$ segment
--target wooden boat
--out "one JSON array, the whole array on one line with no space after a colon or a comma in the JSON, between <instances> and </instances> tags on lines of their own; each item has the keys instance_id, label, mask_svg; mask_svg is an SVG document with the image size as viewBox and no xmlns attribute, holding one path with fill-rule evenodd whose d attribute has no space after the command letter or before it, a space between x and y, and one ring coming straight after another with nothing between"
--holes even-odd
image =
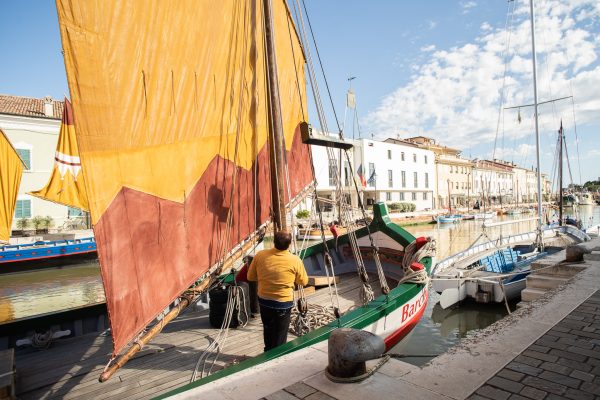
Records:
<instances>
[{"instance_id":1,"label":"wooden boat","mask_svg":"<svg viewBox=\"0 0 600 400\"><path fill-rule=\"evenodd\" d=\"M67 240L43 241L37 241L33 243L0 246L0 274L29 271L37 269L68 265L70 263L76 263L85 260L97 258L95 241L93 237L88 237L84 238Z\"/></svg>"},{"instance_id":2,"label":"wooden boat","mask_svg":"<svg viewBox=\"0 0 600 400\"><path fill-rule=\"evenodd\" d=\"M122 7L117 0L79 4L58 0L57 5L67 73L77 127L77 137L96 240L110 324L111 360L100 377L105 382L190 304L196 301L245 255L254 251L268 230L287 228L286 215L300 199L314 192L310 152L301 135L307 130L304 51L285 1L200 3L190 0L173 3L160 2L151 7ZM390 348L412 329L424 311L427 300L427 275L432 265L433 243L417 239L390 221L383 203L375 205L373 222L367 227L352 226L353 220L342 220L349 233L299 251L309 273L316 276L353 270L359 281L360 307L334 316L335 321L235 368L267 362L327 339L332 330L342 326L369 330L381 336ZM383 295L374 294L368 274L376 272ZM92 25L96 40L79 40ZM111 57L88 57L109 52ZM144 39L129 32L138 30ZM273 32L280 41L275 45Z\"/></svg>"},{"instance_id":3,"label":"wooden boat","mask_svg":"<svg viewBox=\"0 0 600 400\"><path fill-rule=\"evenodd\" d=\"M80 209L87 210L87 196L85 190L74 130L73 117L70 103L65 98L61 125L55 157L55 164L50 179L45 187L29 194L46 200ZM24 244L0 245L0 274L26 271L57 266L62 266L88 259L97 258L94 236L63 240L42 240ZM3 209L14 210L22 171L14 169L20 164L20 160L15 160L17 165L11 168L7 166L0 170L0 180L15 191L13 195L1 198L2 204L6 204ZM4 241L8 243L12 221L12 214L10 219L3 216L1 232L6 232L0 236L0 242ZM3 140L9 140L2 135Z\"/></svg>"},{"instance_id":4,"label":"wooden boat","mask_svg":"<svg viewBox=\"0 0 600 400\"><path fill-rule=\"evenodd\" d=\"M595 205L595 202L591 193L587 192L583 192L578 195L579 200L579 205Z\"/></svg>"},{"instance_id":5,"label":"wooden boat","mask_svg":"<svg viewBox=\"0 0 600 400\"><path fill-rule=\"evenodd\" d=\"M441 224L444 223L459 223L462 218L462 216L458 214L451 214L453 215L448 215L438 216L435 218L437 223Z\"/></svg>"}]
</instances>

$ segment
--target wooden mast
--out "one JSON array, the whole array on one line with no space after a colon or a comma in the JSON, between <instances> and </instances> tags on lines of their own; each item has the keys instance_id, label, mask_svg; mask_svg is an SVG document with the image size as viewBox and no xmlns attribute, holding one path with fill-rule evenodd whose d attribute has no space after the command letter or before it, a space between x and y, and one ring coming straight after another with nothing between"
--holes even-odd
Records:
<instances>
[{"instance_id":1,"label":"wooden mast","mask_svg":"<svg viewBox=\"0 0 600 400\"><path fill-rule=\"evenodd\" d=\"M559 169L559 226L563 226L563 137L563 133L562 120L559 131L558 130L559 136L559 159L558 163Z\"/></svg>"},{"instance_id":2,"label":"wooden mast","mask_svg":"<svg viewBox=\"0 0 600 400\"><path fill-rule=\"evenodd\" d=\"M272 17L272 7L271 0L263 0L263 13L265 25L266 69L267 70L269 115L269 139L271 182L271 193L272 199L273 221L276 230L286 230L287 226L285 208L285 173L284 164L285 150L283 132L281 105L280 101L275 47L274 32Z\"/></svg>"}]
</instances>

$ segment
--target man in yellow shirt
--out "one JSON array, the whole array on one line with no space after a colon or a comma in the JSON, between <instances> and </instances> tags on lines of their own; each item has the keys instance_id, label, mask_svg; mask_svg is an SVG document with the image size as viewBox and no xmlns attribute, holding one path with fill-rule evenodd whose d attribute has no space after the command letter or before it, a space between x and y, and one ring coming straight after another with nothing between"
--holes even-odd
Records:
<instances>
[{"instance_id":1,"label":"man in yellow shirt","mask_svg":"<svg viewBox=\"0 0 600 400\"><path fill-rule=\"evenodd\" d=\"M293 296L294 284L305 286L308 282L308 277L303 264L299 257L291 253L288 249L291 242L291 233L284 231L277 231L274 236L275 248L260 251L255 256L248 270L247 278L251 281L258 281L258 293L261 318L263 324L264 350L267 351L282 344L286 343L293 303Z\"/></svg>"}]
</instances>

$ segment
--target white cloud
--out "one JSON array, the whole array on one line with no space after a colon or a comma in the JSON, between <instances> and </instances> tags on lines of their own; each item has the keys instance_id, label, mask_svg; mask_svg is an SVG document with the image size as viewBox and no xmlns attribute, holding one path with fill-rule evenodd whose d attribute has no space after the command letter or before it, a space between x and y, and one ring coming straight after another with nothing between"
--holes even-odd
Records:
<instances>
[{"instance_id":1,"label":"white cloud","mask_svg":"<svg viewBox=\"0 0 600 400\"><path fill-rule=\"evenodd\" d=\"M477 6L477 2L475 1L462 1L459 3L462 9L462 14L466 14L470 12L472 8L476 7Z\"/></svg>"},{"instance_id":2,"label":"white cloud","mask_svg":"<svg viewBox=\"0 0 600 400\"><path fill-rule=\"evenodd\" d=\"M487 22L483 22L480 27L481 31L485 32L490 31L492 30L492 26Z\"/></svg>"},{"instance_id":3,"label":"white cloud","mask_svg":"<svg viewBox=\"0 0 600 400\"><path fill-rule=\"evenodd\" d=\"M437 25L438 24L437 21L429 20L428 22L427 20L427 25L429 30L433 30Z\"/></svg>"},{"instance_id":4,"label":"white cloud","mask_svg":"<svg viewBox=\"0 0 600 400\"><path fill-rule=\"evenodd\" d=\"M429 58L427 62L411 64L412 76L406 85L398 88L383 99L378 107L365 118L379 138L399 133L406 136L421 132L451 146L463 148L483 143L494 143L498 124L507 34L503 29L494 28L488 23L482 23L480 35L469 43L448 49L439 49L432 45L421 48ZM600 48L600 3L596 0L553 0L544 2L536 11L536 21L538 80L538 98L540 102L548 99L574 95L577 124L600 123L600 101L597 90L600 85L600 66L597 54ZM505 80L504 107L533 103L530 26L528 5L523 3L517 7L508 54L508 74ZM514 140L531 136L533 124L532 109L522 108L522 124L516 122L516 110L506 112L500 120L500 132ZM566 101L553 105L540 106L540 127L554 133L560 119L572 120L572 105ZM469 9L475 6L476 2L463 2L461 7ZM551 138L552 133L546 133L547 139Z\"/></svg>"}]
</instances>

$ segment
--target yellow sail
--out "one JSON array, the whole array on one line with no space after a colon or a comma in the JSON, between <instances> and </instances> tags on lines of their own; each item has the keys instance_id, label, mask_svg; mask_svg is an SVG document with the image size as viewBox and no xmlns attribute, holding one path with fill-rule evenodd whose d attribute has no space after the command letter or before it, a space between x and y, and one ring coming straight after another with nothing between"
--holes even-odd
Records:
<instances>
[{"instance_id":1,"label":"yellow sail","mask_svg":"<svg viewBox=\"0 0 600 400\"><path fill-rule=\"evenodd\" d=\"M24 164L2 130L0 128L0 242L8 242L11 232L11 227L13 219L22 172Z\"/></svg>"},{"instance_id":2,"label":"yellow sail","mask_svg":"<svg viewBox=\"0 0 600 400\"><path fill-rule=\"evenodd\" d=\"M85 211L89 210L87 197L75 133L71 103L65 98L62 120L55 156L55 164L50 179L44 188L33 192L29 192L29 194L46 200L80 209Z\"/></svg>"},{"instance_id":3,"label":"yellow sail","mask_svg":"<svg viewBox=\"0 0 600 400\"><path fill-rule=\"evenodd\" d=\"M77 136L109 313L115 354L119 351L180 294L219 263L229 251L246 240L269 219L271 208L268 138L269 119L262 1L234 0L223 1L193 0L162 1L102 0L76 1L56 0L66 68L77 128ZM273 0L273 19L283 124L289 171L288 203L312 181L309 149L300 140L300 124L307 119L303 51L284 0Z\"/></svg>"}]
</instances>

